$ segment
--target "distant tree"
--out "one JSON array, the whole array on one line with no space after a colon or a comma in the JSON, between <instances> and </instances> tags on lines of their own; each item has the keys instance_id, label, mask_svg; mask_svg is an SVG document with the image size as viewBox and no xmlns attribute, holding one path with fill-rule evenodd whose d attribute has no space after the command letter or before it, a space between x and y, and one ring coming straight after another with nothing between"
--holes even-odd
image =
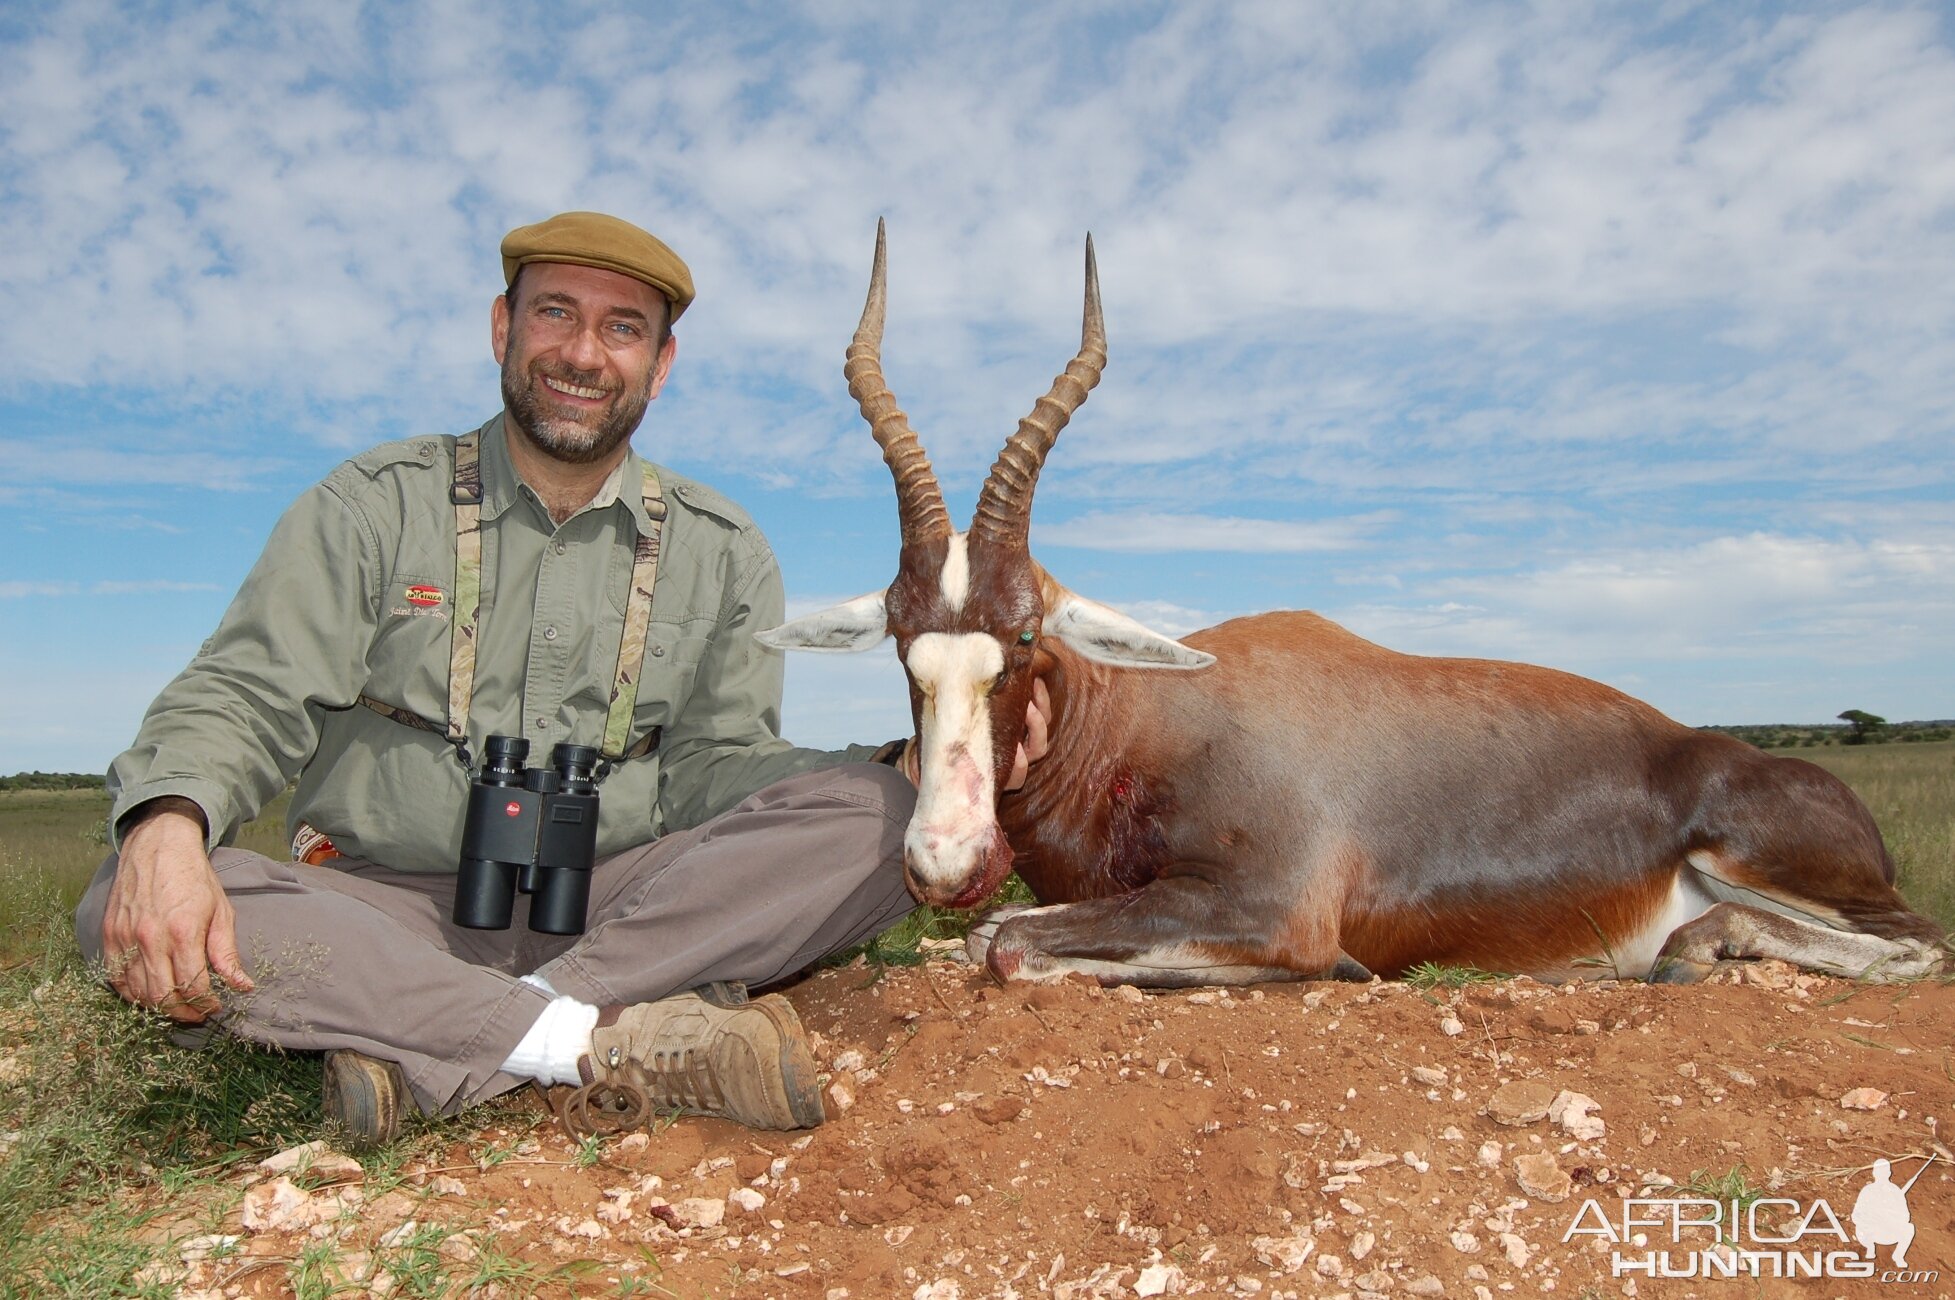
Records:
<instances>
[{"instance_id":1,"label":"distant tree","mask_svg":"<svg viewBox=\"0 0 1955 1300\"><path fill-rule=\"evenodd\" d=\"M1867 743L1876 738L1888 725L1884 718L1858 709L1850 709L1838 715L1839 719L1849 724L1850 730L1843 743L1854 745Z\"/></svg>"}]
</instances>

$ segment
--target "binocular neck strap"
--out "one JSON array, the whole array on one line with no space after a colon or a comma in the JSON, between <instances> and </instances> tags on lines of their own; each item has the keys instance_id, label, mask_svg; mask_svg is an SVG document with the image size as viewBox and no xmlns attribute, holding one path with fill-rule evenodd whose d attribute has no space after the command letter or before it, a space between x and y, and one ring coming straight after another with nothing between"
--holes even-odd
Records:
<instances>
[{"instance_id":1,"label":"binocular neck strap","mask_svg":"<svg viewBox=\"0 0 1955 1300\"><path fill-rule=\"evenodd\" d=\"M647 647L652 600L657 579L661 534L667 511L660 485L650 462L643 462L642 504L650 526L636 538L625 620L607 720L600 753L608 765L634 755L641 746L628 746L639 683Z\"/></svg>"},{"instance_id":2,"label":"binocular neck strap","mask_svg":"<svg viewBox=\"0 0 1955 1300\"><path fill-rule=\"evenodd\" d=\"M468 766L467 725L472 697L481 611L482 539L480 518L483 493L478 430L457 439L451 497L456 513L456 565L446 737ZM668 511L652 464L643 461L642 504L650 526L636 537L620 651L600 753L608 765L656 748L658 731L651 733L651 744L628 745L648 637L653 594L656 586L662 527Z\"/></svg>"},{"instance_id":3,"label":"binocular neck strap","mask_svg":"<svg viewBox=\"0 0 1955 1300\"><path fill-rule=\"evenodd\" d=\"M456 510L456 557L449 682L449 701L446 739L457 748L465 767L469 765L467 750L467 728L475 671L477 641L481 611L482 542L480 520L483 493L478 429L457 439L451 500Z\"/></svg>"}]
</instances>

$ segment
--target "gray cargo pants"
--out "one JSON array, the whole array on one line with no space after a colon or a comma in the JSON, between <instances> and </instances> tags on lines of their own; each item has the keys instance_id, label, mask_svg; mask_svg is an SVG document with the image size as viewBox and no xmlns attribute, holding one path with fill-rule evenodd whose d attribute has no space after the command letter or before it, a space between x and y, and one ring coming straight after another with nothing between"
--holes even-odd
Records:
<instances>
[{"instance_id":1,"label":"gray cargo pants","mask_svg":"<svg viewBox=\"0 0 1955 1300\"><path fill-rule=\"evenodd\" d=\"M603 859L593 871L587 929L581 936L552 936L527 930L527 898L519 896L510 930L461 929L451 921L455 876L402 873L344 857L324 867L299 865L232 848L213 852L211 861L236 911L239 952L257 990L228 998L223 1025L247 1038L305 1051L350 1048L399 1063L423 1113L449 1113L527 1082L498 1069L550 1000L547 994L517 978L534 972L561 994L597 1005L649 1001L714 980L769 984L890 925L913 906L902 879L902 837L915 797L908 779L886 765L852 764L803 774L769 786L710 822ZM94 879L76 913L77 938L90 961L102 960L102 921L116 860L111 856Z\"/></svg>"}]
</instances>

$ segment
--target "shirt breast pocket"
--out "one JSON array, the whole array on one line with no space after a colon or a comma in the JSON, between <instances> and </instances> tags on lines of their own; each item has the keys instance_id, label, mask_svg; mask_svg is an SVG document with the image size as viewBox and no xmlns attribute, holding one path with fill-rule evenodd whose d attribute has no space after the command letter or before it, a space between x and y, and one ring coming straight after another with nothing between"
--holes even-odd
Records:
<instances>
[{"instance_id":1,"label":"shirt breast pocket","mask_svg":"<svg viewBox=\"0 0 1955 1300\"><path fill-rule=\"evenodd\" d=\"M641 678L634 716L634 733L641 735L653 726L669 727L684 713L694 690L699 667L710 646L709 634L714 623L709 619L660 619L655 619L649 624Z\"/></svg>"}]
</instances>

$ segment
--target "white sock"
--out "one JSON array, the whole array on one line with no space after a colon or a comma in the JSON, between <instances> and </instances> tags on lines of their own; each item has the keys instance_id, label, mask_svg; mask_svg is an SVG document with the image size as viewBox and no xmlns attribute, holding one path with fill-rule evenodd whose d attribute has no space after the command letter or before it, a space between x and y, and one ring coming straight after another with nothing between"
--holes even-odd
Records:
<instances>
[{"instance_id":1,"label":"white sock","mask_svg":"<svg viewBox=\"0 0 1955 1300\"><path fill-rule=\"evenodd\" d=\"M592 1034L599 1012L597 1007L560 995L548 1005L500 1067L504 1072L521 1077L533 1078L546 1085L582 1083L577 1067L578 1058L590 1052Z\"/></svg>"},{"instance_id":2,"label":"white sock","mask_svg":"<svg viewBox=\"0 0 1955 1300\"><path fill-rule=\"evenodd\" d=\"M520 982L536 988L554 998L560 996L558 992L549 981L538 973L531 972L520 977Z\"/></svg>"}]
</instances>

